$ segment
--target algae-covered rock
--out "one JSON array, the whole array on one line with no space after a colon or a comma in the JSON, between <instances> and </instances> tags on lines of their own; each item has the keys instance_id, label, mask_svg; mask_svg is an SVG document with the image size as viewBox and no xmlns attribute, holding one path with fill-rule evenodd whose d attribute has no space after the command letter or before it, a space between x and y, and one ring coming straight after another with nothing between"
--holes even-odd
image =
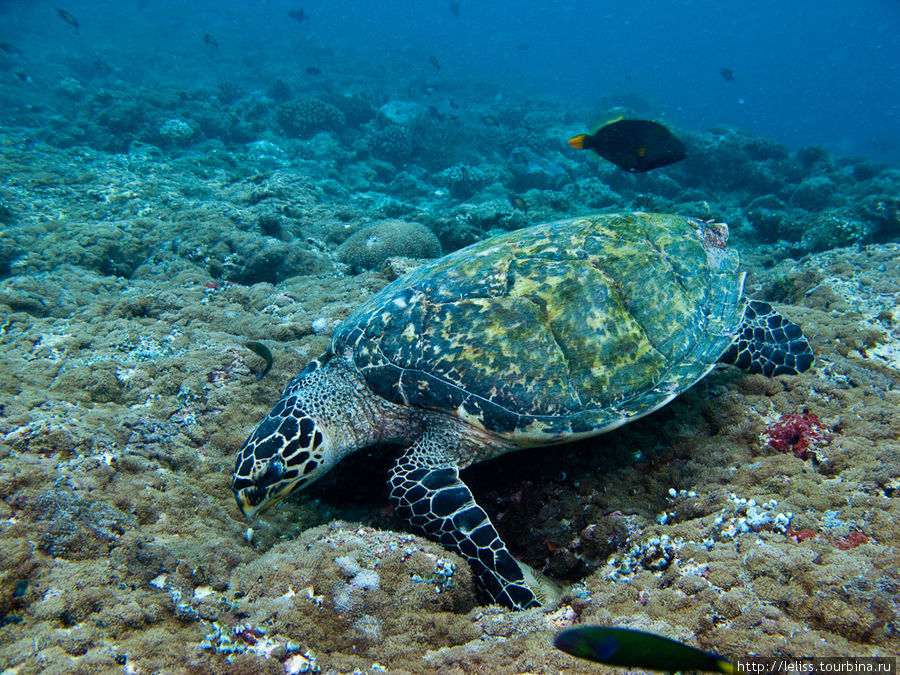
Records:
<instances>
[{"instance_id":1,"label":"algae-covered rock","mask_svg":"<svg viewBox=\"0 0 900 675\"><path fill-rule=\"evenodd\" d=\"M54 269L61 265L75 265L107 275L129 277L137 267L143 263L166 237L166 228L155 219L138 217L118 220L97 221L89 220L68 222L63 226L50 222L30 225L11 232L10 240L26 253L14 262L13 272L18 274L33 273ZM121 198L129 198L126 191Z\"/></svg>"},{"instance_id":2,"label":"algae-covered rock","mask_svg":"<svg viewBox=\"0 0 900 675\"><path fill-rule=\"evenodd\" d=\"M235 568L227 592L237 594L236 608L248 626L266 626L268 631L302 643L317 653L326 649L354 653L384 654L385 642L405 646L401 651L414 655L416 646L426 639L436 616L440 616L444 631L466 640L474 637L473 627L464 614L474 608L474 588L469 568L459 557L417 536L337 521L308 530L294 540L280 543L256 559Z\"/></svg>"},{"instance_id":3,"label":"algae-covered rock","mask_svg":"<svg viewBox=\"0 0 900 675\"><path fill-rule=\"evenodd\" d=\"M416 258L432 258L441 255L441 248L437 237L426 227L418 223L390 219L377 222L362 229L349 237L338 249L337 256L339 260L355 269L378 269L389 257L402 256Z\"/></svg>"},{"instance_id":4,"label":"algae-covered rock","mask_svg":"<svg viewBox=\"0 0 900 675\"><path fill-rule=\"evenodd\" d=\"M859 206L860 211L867 221L874 223L877 228L877 233L880 240L887 241L900 235L900 196L885 194L879 194L866 197Z\"/></svg>"},{"instance_id":5,"label":"algae-covered rock","mask_svg":"<svg viewBox=\"0 0 900 675\"><path fill-rule=\"evenodd\" d=\"M39 550L52 556L75 560L90 558L108 551L125 531L135 525L135 519L111 505L87 499L74 492L66 492L59 490L47 490L23 501L22 510L35 518L37 534L36 543Z\"/></svg>"},{"instance_id":6,"label":"algae-covered rock","mask_svg":"<svg viewBox=\"0 0 900 675\"><path fill-rule=\"evenodd\" d=\"M32 593L28 581L29 577L37 566L34 556L35 544L23 539L0 539L0 555L5 562L0 569L0 623L4 620L10 612L15 612L26 606Z\"/></svg>"},{"instance_id":7,"label":"algae-covered rock","mask_svg":"<svg viewBox=\"0 0 900 675\"><path fill-rule=\"evenodd\" d=\"M818 251L860 244L871 236L874 227L868 223L846 216L838 211L828 210L820 213L812 214L805 221L806 230L801 239L800 246L803 251Z\"/></svg>"},{"instance_id":8,"label":"algae-covered rock","mask_svg":"<svg viewBox=\"0 0 900 675\"><path fill-rule=\"evenodd\" d=\"M213 271L216 276L220 275L227 280L245 284L264 282L276 283L291 276L327 273L331 267L330 262L325 257L294 244L266 238L261 246L254 248L244 248L234 251L226 257L220 269Z\"/></svg>"},{"instance_id":9,"label":"algae-covered rock","mask_svg":"<svg viewBox=\"0 0 900 675\"><path fill-rule=\"evenodd\" d=\"M836 191L836 187L832 181L827 177L823 176L814 176L803 181L793 192L791 196L791 200L792 204L811 211L821 210L827 207L831 202Z\"/></svg>"}]
</instances>

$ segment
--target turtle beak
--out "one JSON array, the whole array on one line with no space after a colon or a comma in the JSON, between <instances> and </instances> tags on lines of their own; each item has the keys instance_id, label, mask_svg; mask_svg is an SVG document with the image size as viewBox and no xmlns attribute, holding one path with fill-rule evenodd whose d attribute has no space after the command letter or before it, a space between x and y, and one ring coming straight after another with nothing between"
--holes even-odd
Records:
<instances>
[{"instance_id":1,"label":"turtle beak","mask_svg":"<svg viewBox=\"0 0 900 675\"><path fill-rule=\"evenodd\" d=\"M264 466L258 467L255 474L243 475L239 474L240 464L236 467L231 484L238 506L245 518L252 520L262 511L283 496L285 483L282 479L284 472L284 464L279 455L275 455L267 460Z\"/></svg>"},{"instance_id":2,"label":"turtle beak","mask_svg":"<svg viewBox=\"0 0 900 675\"><path fill-rule=\"evenodd\" d=\"M290 484L284 484L273 486L251 485L245 487L234 489L234 494L238 507L245 519L252 521L292 491L295 486Z\"/></svg>"},{"instance_id":3,"label":"turtle beak","mask_svg":"<svg viewBox=\"0 0 900 675\"><path fill-rule=\"evenodd\" d=\"M245 519L250 520L254 520L257 512L257 507L252 505L251 500L249 497L247 489L235 492L235 497L238 507Z\"/></svg>"}]
</instances>

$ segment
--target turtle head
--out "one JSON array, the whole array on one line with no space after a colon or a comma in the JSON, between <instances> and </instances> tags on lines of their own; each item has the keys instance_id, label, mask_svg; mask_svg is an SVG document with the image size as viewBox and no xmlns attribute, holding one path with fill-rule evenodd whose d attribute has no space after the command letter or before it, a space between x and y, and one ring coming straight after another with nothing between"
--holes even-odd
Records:
<instances>
[{"instance_id":1,"label":"turtle head","mask_svg":"<svg viewBox=\"0 0 900 675\"><path fill-rule=\"evenodd\" d=\"M278 402L245 442L237 454L231 486L241 511L249 520L287 495L315 481L336 464L342 455L322 413L323 403L327 404L335 392L327 391L329 381L318 361L314 361L288 385Z\"/></svg>"}]
</instances>

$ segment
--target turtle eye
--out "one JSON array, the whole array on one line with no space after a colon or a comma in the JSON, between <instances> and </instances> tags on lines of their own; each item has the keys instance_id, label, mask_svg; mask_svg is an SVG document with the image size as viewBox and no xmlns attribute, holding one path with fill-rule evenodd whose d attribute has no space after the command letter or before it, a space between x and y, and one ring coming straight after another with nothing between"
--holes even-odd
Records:
<instances>
[{"instance_id":1,"label":"turtle eye","mask_svg":"<svg viewBox=\"0 0 900 675\"><path fill-rule=\"evenodd\" d=\"M255 480L257 487L266 487L279 481L283 475L285 467L283 461L279 458L275 458L267 464L264 472Z\"/></svg>"}]
</instances>

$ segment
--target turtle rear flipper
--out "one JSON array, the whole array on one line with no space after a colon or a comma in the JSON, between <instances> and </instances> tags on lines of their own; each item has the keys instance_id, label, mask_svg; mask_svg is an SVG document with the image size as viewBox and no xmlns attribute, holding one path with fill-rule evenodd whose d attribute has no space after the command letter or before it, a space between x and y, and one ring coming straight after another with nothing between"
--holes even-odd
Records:
<instances>
[{"instance_id":1,"label":"turtle rear flipper","mask_svg":"<svg viewBox=\"0 0 900 675\"><path fill-rule=\"evenodd\" d=\"M814 354L799 325L786 319L767 303L754 300L748 300L739 334L720 359L721 362L733 364L750 373L761 373L767 376L802 373L810 368L814 360Z\"/></svg>"},{"instance_id":2,"label":"turtle rear flipper","mask_svg":"<svg viewBox=\"0 0 900 675\"><path fill-rule=\"evenodd\" d=\"M470 489L460 480L458 467L435 453L449 438L438 432L428 431L395 462L390 474L391 502L397 513L407 521L413 529L465 558L474 574L478 590L488 601L515 609L537 607L556 596L548 580L542 580L538 574L513 558L485 512L475 501Z\"/></svg>"}]
</instances>

